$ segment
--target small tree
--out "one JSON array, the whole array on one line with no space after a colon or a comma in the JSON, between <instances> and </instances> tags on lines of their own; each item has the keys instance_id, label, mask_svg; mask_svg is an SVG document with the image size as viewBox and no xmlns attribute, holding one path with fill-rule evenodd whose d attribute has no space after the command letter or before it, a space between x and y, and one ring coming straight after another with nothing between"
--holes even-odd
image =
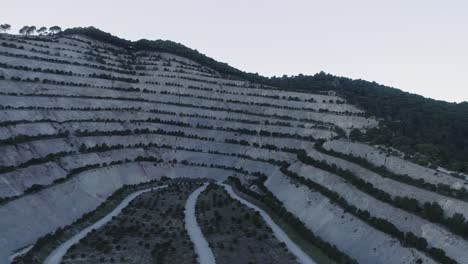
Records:
<instances>
[{"instance_id":1,"label":"small tree","mask_svg":"<svg viewBox=\"0 0 468 264\"><path fill-rule=\"evenodd\" d=\"M49 28L49 32L52 34L56 34L62 31L62 29L58 26L53 26Z\"/></svg>"},{"instance_id":2,"label":"small tree","mask_svg":"<svg viewBox=\"0 0 468 264\"><path fill-rule=\"evenodd\" d=\"M30 26L26 26L22 27L19 31L20 34L25 35L27 34L29 27Z\"/></svg>"},{"instance_id":3,"label":"small tree","mask_svg":"<svg viewBox=\"0 0 468 264\"><path fill-rule=\"evenodd\" d=\"M37 32L39 35L43 35L46 34L47 30L47 28L43 26L44 27L40 27L37 31Z\"/></svg>"},{"instance_id":4,"label":"small tree","mask_svg":"<svg viewBox=\"0 0 468 264\"><path fill-rule=\"evenodd\" d=\"M28 27L28 28L26 32L27 35L32 35L36 32L36 28L35 26L32 26Z\"/></svg>"},{"instance_id":5,"label":"small tree","mask_svg":"<svg viewBox=\"0 0 468 264\"><path fill-rule=\"evenodd\" d=\"M0 32L1 30L4 34L5 33L11 29L11 25L7 24L1 24L0 27Z\"/></svg>"}]
</instances>

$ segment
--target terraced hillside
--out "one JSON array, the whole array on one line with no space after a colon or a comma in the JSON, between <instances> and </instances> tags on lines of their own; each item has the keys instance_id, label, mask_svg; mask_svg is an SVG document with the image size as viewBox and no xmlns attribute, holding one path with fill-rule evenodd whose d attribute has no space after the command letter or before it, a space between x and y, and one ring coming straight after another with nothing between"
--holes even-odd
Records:
<instances>
[{"instance_id":1,"label":"terraced hillside","mask_svg":"<svg viewBox=\"0 0 468 264\"><path fill-rule=\"evenodd\" d=\"M237 193L256 202L316 263L468 263L468 183L466 178L443 171L422 167L375 147L350 141L346 136L354 129L364 130L378 126L378 122L339 96L325 92L317 94L286 91L224 75L206 66L186 58L166 52L127 49L80 35L69 34L43 37L24 37L2 34L0 40L0 262L8 262L19 252L24 253L40 238L70 226L103 203L116 191L125 186L168 178L200 178L233 184ZM200 236L209 241L198 241L192 231L182 229L181 218L177 214L175 227L180 236L190 235L199 261L211 253L219 264L235 255L228 249L240 248L226 245L226 251L214 242L218 239L231 239L226 230L218 236L208 231L210 226L202 225ZM113 223L85 239L66 255L66 263L87 261L96 237L112 236ZM276 243L282 235L273 238L263 223L258 248L247 243L256 256L268 245L284 260L302 262L297 251L278 250ZM151 214L150 220L158 216L143 211L142 203L158 203L147 193L135 201L137 215ZM145 262L150 262L151 250L156 246L154 242L127 249L146 253ZM169 257L183 249L183 259L192 261L192 248L187 245L170 253ZM103 251L104 262L114 259ZM187 192L187 187L180 195L185 202ZM123 221L125 215L116 217L114 222ZM139 230L129 230L129 236Z\"/></svg>"}]
</instances>

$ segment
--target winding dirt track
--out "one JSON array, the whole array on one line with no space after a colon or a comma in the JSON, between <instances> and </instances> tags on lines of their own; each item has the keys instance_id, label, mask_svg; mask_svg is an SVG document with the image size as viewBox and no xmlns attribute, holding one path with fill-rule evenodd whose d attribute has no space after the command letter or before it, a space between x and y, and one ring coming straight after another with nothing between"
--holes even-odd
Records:
<instances>
[{"instance_id":1,"label":"winding dirt track","mask_svg":"<svg viewBox=\"0 0 468 264\"><path fill-rule=\"evenodd\" d=\"M134 192L128 196L112 211L107 215L92 225L87 227L71 238L63 243L58 247L48 256L44 262L44 264L60 264L63 257L71 246L79 242L83 238L90 232L94 229L98 229L103 226L107 223L112 220L112 217L116 216L133 200L140 195L146 192L163 188L167 187L167 185L162 186L154 187Z\"/></svg>"}]
</instances>

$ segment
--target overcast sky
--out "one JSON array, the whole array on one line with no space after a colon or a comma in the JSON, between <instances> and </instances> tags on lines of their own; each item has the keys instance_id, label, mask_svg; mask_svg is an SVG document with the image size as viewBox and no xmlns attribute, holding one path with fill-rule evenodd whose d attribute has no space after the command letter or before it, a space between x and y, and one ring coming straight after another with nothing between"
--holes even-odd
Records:
<instances>
[{"instance_id":1,"label":"overcast sky","mask_svg":"<svg viewBox=\"0 0 468 264\"><path fill-rule=\"evenodd\" d=\"M373 81L432 98L453 102L468 101L468 1L464 0L326 0L290 0L286 1L266 0L189 0L185 1L169 0L162 1L152 0L15 0L2 3L0 14L0 23L10 23L15 33L23 25L49 26L58 25L63 28L79 26L94 26L123 38L134 40L142 38L153 39L167 39L182 43L211 57L245 71L254 72L268 76L278 75L313 74L322 71L342 76Z\"/></svg>"}]
</instances>

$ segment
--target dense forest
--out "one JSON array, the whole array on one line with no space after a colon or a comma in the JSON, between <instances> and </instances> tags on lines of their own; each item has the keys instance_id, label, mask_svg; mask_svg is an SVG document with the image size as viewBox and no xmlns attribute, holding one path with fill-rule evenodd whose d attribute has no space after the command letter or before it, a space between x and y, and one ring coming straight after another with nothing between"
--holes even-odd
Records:
<instances>
[{"instance_id":1,"label":"dense forest","mask_svg":"<svg viewBox=\"0 0 468 264\"><path fill-rule=\"evenodd\" d=\"M211 68L226 76L243 79L284 89L306 92L317 92L333 90L345 98L351 103L360 107L370 115L375 116L381 119L380 127L365 132L355 131L351 134L352 139L394 147L409 155L418 162L426 164L430 162L457 171L468 172L468 101L458 104L430 99L393 88L362 80L353 80L348 78L335 76L321 72L312 76L305 75L274 77L270 78L251 73L247 73L234 68L225 63L219 62L197 51L175 42L166 40L141 40L133 42L128 40L122 39L92 27L68 29L61 33L65 35L80 34L130 50L143 50L167 52L186 57Z\"/></svg>"},{"instance_id":2,"label":"dense forest","mask_svg":"<svg viewBox=\"0 0 468 264\"><path fill-rule=\"evenodd\" d=\"M371 129L364 133L355 130L351 135L353 139L394 147L411 156L416 161L424 165L428 162L461 172L468 172L468 101L457 104L434 100L375 83L361 80L352 80L348 78L334 76L323 72L312 76L301 75L288 77L274 77L269 79L269 84L287 89L297 89L307 91L314 91L333 90L347 99L349 103L357 105L368 113L381 119L379 128Z\"/></svg>"}]
</instances>

